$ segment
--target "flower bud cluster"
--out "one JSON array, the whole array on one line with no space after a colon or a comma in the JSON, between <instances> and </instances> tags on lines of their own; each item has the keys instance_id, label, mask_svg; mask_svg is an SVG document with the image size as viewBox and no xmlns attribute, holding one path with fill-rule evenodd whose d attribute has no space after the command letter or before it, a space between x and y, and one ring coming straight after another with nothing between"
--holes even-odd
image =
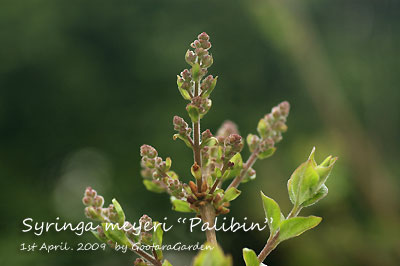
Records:
<instances>
[{"instance_id":1,"label":"flower bud cluster","mask_svg":"<svg viewBox=\"0 0 400 266\"><path fill-rule=\"evenodd\" d=\"M200 64L202 68L206 69L211 66L213 62L213 57L209 54L208 50L211 48L211 44L209 40L210 39L206 32L204 32L199 35L198 34L198 39L194 41L191 45L191 47L195 49L194 52L189 50L186 54L185 58L188 63L188 64L192 65L196 63Z\"/></svg>"},{"instance_id":2,"label":"flower bud cluster","mask_svg":"<svg viewBox=\"0 0 400 266\"><path fill-rule=\"evenodd\" d=\"M218 140L220 143L224 143L225 140L229 135L234 134L239 134L239 132L236 124L233 122L229 120L225 120L227 121L224 121L220 128L218 130L216 136Z\"/></svg>"},{"instance_id":3,"label":"flower bud cluster","mask_svg":"<svg viewBox=\"0 0 400 266\"><path fill-rule=\"evenodd\" d=\"M94 220L102 221L103 219L103 210L104 199L102 196L98 195L96 191L90 187L87 187L85 191L82 201L85 206L87 206L85 209L85 213L86 217L87 217Z\"/></svg>"},{"instance_id":4,"label":"flower bud cluster","mask_svg":"<svg viewBox=\"0 0 400 266\"><path fill-rule=\"evenodd\" d=\"M223 160L224 162L228 162L235 154L241 152L241 151L243 147L243 141L241 136L237 134L230 134L224 141Z\"/></svg>"},{"instance_id":5,"label":"flower bud cluster","mask_svg":"<svg viewBox=\"0 0 400 266\"><path fill-rule=\"evenodd\" d=\"M183 136L186 136L190 135L191 131L192 131L191 128L190 129L188 125L184 120L184 119L178 116L174 116L173 120L174 130L178 131L179 134Z\"/></svg>"},{"instance_id":6,"label":"flower bud cluster","mask_svg":"<svg viewBox=\"0 0 400 266\"><path fill-rule=\"evenodd\" d=\"M140 227L141 227L140 232L140 243L148 244L152 243L153 228L153 224L152 220L149 216L145 215L144 215L139 219Z\"/></svg>"},{"instance_id":7,"label":"flower bud cluster","mask_svg":"<svg viewBox=\"0 0 400 266\"><path fill-rule=\"evenodd\" d=\"M274 107L270 113L260 120L257 129L261 139L254 135L248 135L247 141L251 150L255 148L259 142L260 144L261 153L262 152L270 148L274 147L276 143L280 142L282 139L282 133L286 132L287 128L286 122L288 114L289 114L290 106L288 102L285 101Z\"/></svg>"},{"instance_id":8,"label":"flower bud cluster","mask_svg":"<svg viewBox=\"0 0 400 266\"><path fill-rule=\"evenodd\" d=\"M230 203L223 200L224 195L222 194L224 193L217 193L214 197L212 201L216 214L217 215L223 214L222 215L226 214L230 212L229 205L230 207Z\"/></svg>"},{"instance_id":9,"label":"flower bud cluster","mask_svg":"<svg viewBox=\"0 0 400 266\"><path fill-rule=\"evenodd\" d=\"M141 163L142 169L141 173L144 178L152 180L155 186L157 186L162 190L166 189L169 194L178 198L185 197L185 192L182 184L179 180L177 175L172 171L170 171L172 161L169 157L163 162L162 158L157 156L158 154L156 150L152 146L148 145L141 145L141 154L142 158ZM183 120L177 119L181 122L183 121L182 125L186 124Z\"/></svg>"},{"instance_id":10,"label":"flower bud cluster","mask_svg":"<svg viewBox=\"0 0 400 266\"><path fill-rule=\"evenodd\" d=\"M200 119L210 110L212 103L212 101L208 98L204 98L200 96L195 96L197 97L193 97L191 103L187 104L186 109L192 121L192 122L196 122Z\"/></svg>"}]
</instances>

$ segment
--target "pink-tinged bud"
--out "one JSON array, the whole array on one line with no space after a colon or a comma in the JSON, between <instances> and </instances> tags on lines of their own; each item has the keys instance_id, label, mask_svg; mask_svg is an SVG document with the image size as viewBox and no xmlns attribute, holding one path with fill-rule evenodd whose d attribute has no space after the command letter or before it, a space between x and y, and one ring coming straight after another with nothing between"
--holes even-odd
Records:
<instances>
[{"instance_id":1,"label":"pink-tinged bud","mask_svg":"<svg viewBox=\"0 0 400 266\"><path fill-rule=\"evenodd\" d=\"M96 196L94 199L93 205L96 207L103 207L104 202L104 198L101 196Z\"/></svg>"},{"instance_id":2,"label":"pink-tinged bud","mask_svg":"<svg viewBox=\"0 0 400 266\"><path fill-rule=\"evenodd\" d=\"M178 116L174 116L173 120L174 130L178 131L181 134L185 135L190 134L191 130L188 125L184 120L184 119Z\"/></svg>"},{"instance_id":3,"label":"pink-tinged bud","mask_svg":"<svg viewBox=\"0 0 400 266\"><path fill-rule=\"evenodd\" d=\"M204 48L200 47L195 49L195 54L197 54L197 56L201 57L207 53L207 52Z\"/></svg>"},{"instance_id":4,"label":"pink-tinged bud","mask_svg":"<svg viewBox=\"0 0 400 266\"><path fill-rule=\"evenodd\" d=\"M201 47L201 45L199 40L195 40L191 45L192 48L197 48Z\"/></svg>"},{"instance_id":5,"label":"pink-tinged bud","mask_svg":"<svg viewBox=\"0 0 400 266\"><path fill-rule=\"evenodd\" d=\"M141 226L141 231L145 232L147 231L151 231L153 227L152 219L147 215L143 215L139 220L139 222Z\"/></svg>"},{"instance_id":6,"label":"pink-tinged bud","mask_svg":"<svg viewBox=\"0 0 400 266\"><path fill-rule=\"evenodd\" d=\"M191 73L188 69L185 69L180 73L182 77L185 81L191 81L192 78Z\"/></svg>"},{"instance_id":7,"label":"pink-tinged bud","mask_svg":"<svg viewBox=\"0 0 400 266\"><path fill-rule=\"evenodd\" d=\"M200 65L204 68L209 68L213 63L213 59L211 55L207 54L203 56L202 61L202 65Z\"/></svg>"},{"instance_id":8,"label":"pink-tinged bud","mask_svg":"<svg viewBox=\"0 0 400 266\"><path fill-rule=\"evenodd\" d=\"M194 52L190 50L188 50L185 56L185 59L188 64L191 65L195 64L196 60L196 56Z\"/></svg>"},{"instance_id":9,"label":"pink-tinged bud","mask_svg":"<svg viewBox=\"0 0 400 266\"><path fill-rule=\"evenodd\" d=\"M203 40L208 41L209 40L209 36L206 32L202 32L204 33L199 34L198 37L199 40Z\"/></svg>"},{"instance_id":10,"label":"pink-tinged bud","mask_svg":"<svg viewBox=\"0 0 400 266\"><path fill-rule=\"evenodd\" d=\"M90 206L92 203L92 198L87 196L85 196L82 200L83 204L86 206Z\"/></svg>"},{"instance_id":11,"label":"pink-tinged bud","mask_svg":"<svg viewBox=\"0 0 400 266\"><path fill-rule=\"evenodd\" d=\"M238 129L236 124L231 121L227 120L225 121L224 121L222 125L218 130L216 135L219 142L222 143L224 142L225 138L232 134L239 134Z\"/></svg>"},{"instance_id":12,"label":"pink-tinged bud","mask_svg":"<svg viewBox=\"0 0 400 266\"><path fill-rule=\"evenodd\" d=\"M289 102L285 101L281 103L280 102L279 107L281 112L283 116L288 116L290 110L290 106Z\"/></svg>"},{"instance_id":13,"label":"pink-tinged bud","mask_svg":"<svg viewBox=\"0 0 400 266\"><path fill-rule=\"evenodd\" d=\"M145 157L151 158L155 158L158 154L156 150L156 149L149 145L143 145L142 144L140 153L142 157L147 156Z\"/></svg>"},{"instance_id":14,"label":"pink-tinged bud","mask_svg":"<svg viewBox=\"0 0 400 266\"><path fill-rule=\"evenodd\" d=\"M279 118L277 117L281 116L281 112L280 110L281 110L279 106L275 106L277 107L272 108L272 112L271 112L274 118Z\"/></svg>"},{"instance_id":15,"label":"pink-tinged bud","mask_svg":"<svg viewBox=\"0 0 400 266\"><path fill-rule=\"evenodd\" d=\"M202 133L202 141L206 141L212 137L213 137L213 136L210 130L208 129L203 132Z\"/></svg>"},{"instance_id":16,"label":"pink-tinged bud","mask_svg":"<svg viewBox=\"0 0 400 266\"><path fill-rule=\"evenodd\" d=\"M200 44L203 49L207 50L211 48L211 43L208 41L204 40L200 40Z\"/></svg>"},{"instance_id":17,"label":"pink-tinged bud","mask_svg":"<svg viewBox=\"0 0 400 266\"><path fill-rule=\"evenodd\" d=\"M91 187L87 187L85 191L85 195L88 197L93 198L97 195L97 192L93 189Z\"/></svg>"}]
</instances>

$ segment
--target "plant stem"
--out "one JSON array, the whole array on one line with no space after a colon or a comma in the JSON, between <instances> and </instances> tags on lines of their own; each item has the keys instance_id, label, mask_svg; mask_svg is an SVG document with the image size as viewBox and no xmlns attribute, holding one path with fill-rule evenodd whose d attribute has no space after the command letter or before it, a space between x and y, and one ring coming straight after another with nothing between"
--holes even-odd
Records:
<instances>
[{"instance_id":1,"label":"plant stem","mask_svg":"<svg viewBox=\"0 0 400 266\"><path fill-rule=\"evenodd\" d=\"M218 186L222 178L222 177L228 168L228 163L226 163L223 167L221 171L221 177L216 179L210 191L209 190L209 194L212 194Z\"/></svg>"},{"instance_id":2,"label":"plant stem","mask_svg":"<svg viewBox=\"0 0 400 266\"><path fill-rule=\"evenodd\" d=\"M279 231L269 238L266 244L263 249L258 256L258 259L261 264L271 252L272 251L274 250L279 243L278 241L279 237ZM289 219L297 216L301 210L303 208L296 205L292 208L286 219Z\"/></svg>"},{"instance_id":3,"label":"plant stem","mask_svg":"<svg viewBox=\"0 0 400 266\"><path fill-rule=\"evenodd\" d=\"M199 117L198 121L193 123L193 146L194 160L200 168L201 166L201 160L200 141L200 119ZM202 184L203 180L202 176L201 178L197 179L197 185L199 194L201 191ZM195 83L195 88L194 95L198 97L199 91L199 83L197 80Z\"/></svg>"},{"instance_id":4,"label":"plant stem","mask_svg":"<svg viewBox=\"0 0 400 266\"><path fill-rule=\"evenodd\" d=\"M215 212L214 208L208 201L205 205L200 207L200 214L202 219L204 223L208 223L212 230L206 230L207 241L215 246L217 244L216 235L214 227L215 217ZM201 160L200 137L200 117L198 121L193 123L193 146L194 160L200 168L202 164ZM203 176L197 179L198 192L201 193L202 186L203 182ZM199 81L195 81L195 86L194 95L195 97L199 95L199 85L200 85Z\"/></svg>"},{"instance_id":5,"label":"plant stem","mask_svg":"<svg viewBox=\"0 0 400 266\"><path fill-rule=\"evenodd\" d=\"M278 244L277 241L279 237L279 232L277 232L274 236L269 238L266 244L263 249L258 256L258 259L261 264L269 254L275 249Z\"/></svg>"},{"instance_id":6,"label":"plant stem","mask_svg":"<svg viewBox=\"0 0 400 266\"><path fill-rule=\"evenodd\" d=\"M147 253L139 249L132 249L133 251L134 252L145 259L151 263L155 266L162 266L161 262L153 257Z\"/></svg>"},{"instance_id":7,"label":"plant stem","mask_svg":"<svg viewBox=\"0 0 400 266\"><path fill-rule=\"evenodd\" d=\"M216 235L214 226L215 224L215 212L214 207L209 203L205 203L207 204L201 207L200 206L200 211L201 217L204 223L208 223L209 227L213 229L209 230L206 230L206 232L207 242L208 242L213 245L217 245Z\"/></svg>"},{"instance_id":8,"label":"plant stem","mask_svg":"<svg viewBox=\"0 0 400 266\"><path fill-rule=\"evenodd\" d=\"M243 179L249 168L253 166L257 159L259 152L260 150L258 145L257 147L250 156L246 162L243 166L243 168L240 173L231 183L228 187L227 189L232 188L230 187L235 187L237 188Z\"/></svg>"}]
</instances>

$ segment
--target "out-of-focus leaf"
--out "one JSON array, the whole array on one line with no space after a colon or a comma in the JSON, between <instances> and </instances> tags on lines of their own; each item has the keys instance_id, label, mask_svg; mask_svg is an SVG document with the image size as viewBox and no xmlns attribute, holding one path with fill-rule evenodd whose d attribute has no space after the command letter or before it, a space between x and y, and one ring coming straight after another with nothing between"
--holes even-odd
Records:
<instances>
[{"instance_id":1,"label":"out-of-focus leaf","mask_svg":"<svg viewBox=\"0 0 400 266\"><path fill-rule=\"evenodd\" d=\"M124 212L122 208L116 199L114 198L112 201L114 208L117 213L118 217L118 222L120 225L124 224L125 220L125 216Z\"/></svg>"},{"instance_id":2,"label":"out-of-focus leaf","mask_svg":"<svg viewBox=\"0 0 400 266\"><path fill-rule=\"evenodd\" d=\"M162 193L165 192L165 189L161 186L153 182L152 180L144 179L143 182L144 186L145 184L146 189L152 192L158 193Z\"/></svg>"},{"instance_id":3,"label":"out-of-focus leaf","mask_svg":"<svg viewBox=\"0 0 400 266\"><path fill-rule=\"evenodd\" d=\"M260 264L257 257L256 253L252 250L247 248L244 248L243 251L243 257L246 264L246 266L259 266Z\"/></svg>"},{"instance_id":4,"label":"out-of-focus leaf","mask_svg":"<svg viewBox=\"0 0 400 266\"><path fill-rule=\"evenodd\" d=\"M194 259L193 266L232 266L232 259L229 255L225 256L222 250L219 246L211 246L206 243L206 247L213 248L211 249L205 249L199 252Z\"/></svg>"}]
</instances>

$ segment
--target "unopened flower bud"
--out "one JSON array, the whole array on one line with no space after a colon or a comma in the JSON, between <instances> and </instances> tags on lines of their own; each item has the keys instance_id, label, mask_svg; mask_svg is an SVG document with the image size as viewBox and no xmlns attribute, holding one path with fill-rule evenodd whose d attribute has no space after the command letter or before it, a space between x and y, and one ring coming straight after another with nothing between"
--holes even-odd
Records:
<instances>
[{"instance_id":1,"label":"unopened flower bud","mask_svg":"<svg viewBox=\"0 0 400 266\"><path fill-rule=\"evenodd\" d=\"M283 116L287 117L289 113L290 107L290 106L289 102L285 101L281 103L280 102L279 106L281 113Z\"/></svg>"},{"instance_id":2,"label":"unopened flower bud","mask_svg":"<svg viewBox=\"0 0 400 266\"><path fill-rule=\"evenodd\" d=\"M227 120L225 121L224 121L222 125L218 130L216 135L218 140L220 143L224 143L225 138L232 134L239 134L238 129L236 124L231 121Z\"/></svg>"},{"instance_id":3,"label":"unopened flower bud","mask_svg":"<svg viewBox=\"0 0 400 266\"><path fill-rule=\"evenodd\" d=\"M145 157L151 158L155 158L158 154L156 150L156 149L149 145L143 145L141 146L141 150L140 152L142 157L147 156Z\"/></svg>"},{"instance_id":4,"label":"unopened flower bud","mask_svg":"<svg viewBox=\"0 0 400 266\"><path fill-rule=\"evenodd\" d=\"M141 227L141 231L143 232L147 232L152 230L153 226L152 219L147 215L143 215L139 220L140 225Z\"/></svg>"},{"instance_id":5,"label":"unopened flower bud","mask_svg":"<svg viewBox=\"0 0 400 266\"><path fill-rule=\"evenodd\" d=\"M211 55L207 54L203 56L202 61L202 65L200 65L204 68L209 68L213 63L213 57Z\"/></svg>"},{"instance_id":6,"label":"unopened flower bud","mask_svg":"<svg viewBox=\"0 0 400 266\"><path fill-rule=\"evenodd\" d=\"M88 206L92 204L92 198L90 197L85 196L82 200L83 204L86 206Z\"/></svg>"},{"instance_id":7,"label":"unopened flower bud","mask_svg":"<svg viewBox=\"0 0 400 266\"><path fill-rule=\"evenodd\" d=\"M194 48L202 47L201 46L200 41L199 40L195 40L192 44L191 42L191 47Z\"/></svg>"},{"instance_id":8,"label":"unopened flower bud","mask_svg":"<svg viewBox=\"0 0 400 266\"><path fill-rule=\"evenodd\" d=\"M194 52L190 50L188 50L185 56L185 59L188 64L192 66L193 66L194 63L195 65L196 60L196 56Z\"/></svg>"},{"instance_id":9,"label":"unopened flower bud","mask_svg":"<svg viewBox=\"0 0 400 266\"><path fill-rule=\"evenodd\" d=\"M103 207L104 202L104 198L103 197L98 195L98 197L97 195L94 199L93 206L97 207L101 207L99 208Z\"/></svg>"},{"instance_id":10,"label":"unopened flower bud","mask_svg":"<svg viewBox=\"0 0 400 266\"><path fill-rule=\"evenodd\" d=\"M206 32L202 32L202 33L198 35L198 39L201 40L208 41L209 40L209 36Z\"/></svg>"},{"instance_id":11,"label":"unopened flower bud","mask_svg":"<svg viewBox=\"0 0 400 266\"><path fill-rule=\"evenodd\" d=\"M182 77L185 81L191 81L192 78L191 73L188 69L185 69L180 73Z\"/></svg>"},{"instance_id":12,"label":"unopened flower bud","mask_svg":"<svg viewBox=\"0 0 400 266\"><path fill-rule=\"evenodd\" d=\"M211 48L211 43L209 41L205 40L200 40L200 44L203 49L207 50Z\"/></svg>"},{"instance_id":13,"label":"unopened flower bud","mask_svg":"<svg viewBox=\"0 0 400 266\"><path fill-rule=\"evenodd\" d=\"M200 166L199 166L196 161L191 168L191 172L194 178L195 177L196 179L200 179L202 178L202 174Z\"/></svg>"}]
</instances>

